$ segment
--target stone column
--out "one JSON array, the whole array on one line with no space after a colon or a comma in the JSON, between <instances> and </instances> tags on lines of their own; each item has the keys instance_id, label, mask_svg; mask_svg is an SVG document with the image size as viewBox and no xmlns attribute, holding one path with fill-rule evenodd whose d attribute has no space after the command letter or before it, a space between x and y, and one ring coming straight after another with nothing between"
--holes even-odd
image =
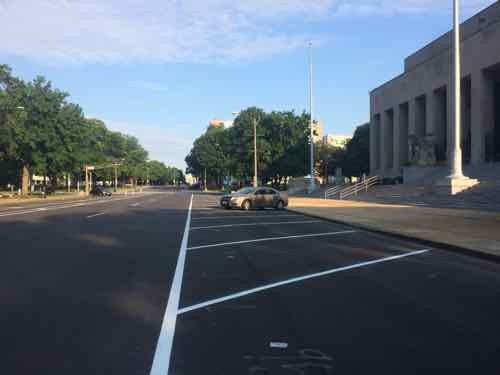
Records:
<instances>
[{"instance_id":1,"label":"stone column","mask_svg":"<svg viewBox=\"0 0 500 375\"><path fill-rule=\"evenodd\" d=\"M373 175L377 174L378 164L379 146L378 142L377 125L377 120L375 115L372 115L370 126L370 174Z\"/></svg>"},{"instance_id":2,"label":"stone column","mask_svg":"<svg viewBox=\"0 0 500 375\"><path fill-rule=\"evenodd\" d=\"M399 121L398 125L399 129L399 148L400 162L400 166L404 166L404 164L408 162L409 158L409 141L408 137L409 133L409 120L408 105L404 105L402 106L398 106L399 117Z\"/></svg>"},{"instance_id":3,"label":"stone column","mask_svg":"<svg viewBox=\"0 0 500 375\"><path fill-rule=\"evenodd\" d=\"M471 150L471 163L476 164L486 162L486 154L485 156L486 146L485 142L487 136L494 127L494 89L493 82L486 73L479 70L472 73L471 78Z\"/></svg>"},{"instance_id":4,"label":"stone column","mask_svg":"<svg viewBox=\"0 0 500 375\"><path fill-rule=\"evenodd\" d=\"M387 150L387 112L385 111L380 114L380 132L379 136L380 142L380 174L384 177L387 173L387 159L388 155Z\"/></svg>"},{"instance_id":5,"label":"stone column","mask_svg":"<svg viewBox=\"0 0 500 375\"><path fill-rule=\"evenodd\" d=\"M415 98L411 98L408 103L409 117L408 131L409 135L417 135L416 132L416 102Z\"/></svg>"},{"instance_id":6,"label":"stone column","mask_svg":"<svg viewBox=\"0 0 500 375\"><path fill-rule=\"evenodd\" d=\"M401 168L401 159L400 155L402 146L400 143L401 135L401 128L402 124L400 106L396 105L394 108L393 117L393 168L396 175L399 176Z\"/></svg>"}]
</instances>

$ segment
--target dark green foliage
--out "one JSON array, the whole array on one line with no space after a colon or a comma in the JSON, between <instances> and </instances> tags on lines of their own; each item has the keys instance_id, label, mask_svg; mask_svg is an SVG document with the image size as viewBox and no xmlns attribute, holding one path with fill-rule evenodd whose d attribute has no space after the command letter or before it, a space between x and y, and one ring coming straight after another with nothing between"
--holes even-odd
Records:
<instances>
[{"instance_id":1,"label":"dark green foliage","mask_svg":"<svg viewBox=\"0 0 500 375\"><path fill-rule=\"evenodd\" d=\"M258 173L263 182L271 181L275 184L283 183L286 177L304 175L307 163L308 126L309 118L307 114L297 115L293 112L274 112L267 114L254 106L241 112L234 121L234 126L228 129L209 127L205 133L195 141L192 149L185 160L188 166L187 172L203 179L206 168L208 180L217 185L221 185L223 176L234 176L244 181L253 175L253 123L257 122Z\"/></svg>"},{"instance_id":2,"label":"dark green foliage","mask_svg":"<svg viewBox=\"0 0 500 375\"><path fill-rule=\"evenodd\" d=\"M21 167L28 167L29 172L48 177L51 182L69 174L79 178L85 165L108 165L115 162L120 162L119 175L121 181L135 180L141 177L148 162L148 155L136 138L108 130L102 121L95 119L86 119L81 108L77 105L67 101L69 95L53 88L50 82L41 77L37 77L31 82L26 83L12 76L9 66L0 65L0 184L18 184ZM161 163L155 162L154 167L162 171L156 173L156 181L170 181L175 173ZM114 176L114 168L110 167L96 170L96 177L111 180Z\"/></svg>"},{"instance_id":3,"label":"dark green foliage","mask_svg":"<svg viewBox=\"0 0 500 375\"><path fill-rule=\"evenodd\" d=\"M227 129L215 127L209 127L206 132L195 141L191 150L185 160L188 166L187 171L203 180L206 169L208 183L214 185L222 185L223 177L232 176L248 183L253 175L253 122L257 121L258 174L262 183L271 182L276 185L284 183L287 177L303 176L309 173L309 115L304 113L299 116L292 112L276 112L266 113L260 109L252 107L240 113L234 122L234 126ZM353 138L348 144L345 150L320 143L315 146L315 161L318 175L333 175L336 168L342 168L345 176L359 176L369 172L369 124L357 128Z\"/></svg>"}]
</instances>

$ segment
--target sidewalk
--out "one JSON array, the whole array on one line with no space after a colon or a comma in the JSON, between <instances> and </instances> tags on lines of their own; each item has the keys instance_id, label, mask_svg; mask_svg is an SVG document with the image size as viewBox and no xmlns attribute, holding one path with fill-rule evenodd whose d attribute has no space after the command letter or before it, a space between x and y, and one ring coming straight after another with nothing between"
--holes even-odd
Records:
<instances>
[{"instance_id":1,"label":"sidewalk","mask_svg":"<svg viewBox=\"0 0 500 375\"><path fill-rule=\"evenodd\" d=\"M450 246L470 252L478 252L485 256L500 258L500 213L495 212L422 207L347 201L329 200L309 198L290 198L289 210L326 219L342 222L367 229Z\"/></svg>"}]
</instances>

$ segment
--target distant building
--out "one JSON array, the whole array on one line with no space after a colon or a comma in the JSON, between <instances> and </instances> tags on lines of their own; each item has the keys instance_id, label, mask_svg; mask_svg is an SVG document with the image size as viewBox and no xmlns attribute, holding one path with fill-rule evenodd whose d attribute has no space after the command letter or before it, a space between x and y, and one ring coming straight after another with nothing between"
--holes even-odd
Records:
<instances>
[{"instance_id":1,"label":"distant building","mask_svg":"<svg viewBox=\"0 0 500 375\"><path fill-rule=\"evenodd\" d=\"M313 124L313 139L314 143L317 143L322 141L323 137L323 131L324 127L323 122L316 120L315 120Z\"/></svg>"},{"instance_id":2,"label":"distant building","mask_svg":"<svg viewBox=\"0 0 500 375\"><path fill-rule=\"evenodd\" d=\"M195 183L197 179L191 174L186 174L185 176L185 180L188 185L193 185Z\"/></svg>"},{"instance_id":3,"label":"distant building","mask_svg":"<svg viewBox=\"0 0 500 375\"><path fill-rule=\"evenodd\" d=\"M233 126L233 120L226 120L214 119L209 122L209 126L219 128L228 128L232 126Z\"/></svg>"},{"instance_id":4,"label":"distant building","mask_svg":"<svg viewBox=\"0 0 500 375\"><path fill-rule=\"evenodd\" d=\"M336 135L328 134L323 137L323 144L326 144L335 147L345 149L347 144L352 138L351 136L341 135Z\"/></svg>"}]
</instances>

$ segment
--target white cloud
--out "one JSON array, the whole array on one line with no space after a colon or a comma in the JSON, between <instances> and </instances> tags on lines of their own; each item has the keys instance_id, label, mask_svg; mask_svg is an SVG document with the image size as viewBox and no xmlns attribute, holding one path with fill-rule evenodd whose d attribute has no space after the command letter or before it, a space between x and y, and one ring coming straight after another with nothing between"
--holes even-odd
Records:
<instances>
[{"instance_id":1,"label":"white cloud","mask_svg":"<svg viewBox=\"0 0 500 375\"><path fill-rule=\"evenodd\" d=\"M336 15L394 14L412 12L432 12L450 8L451 0L146 0L0 0L0 33L3 37L0 46L0 53L27 57L51 63L116 63L140 61L149 62L193 62L247 60L285 52L303 45L308 38L318 38L306 31L308 23ZM490 0L462 0L462 5L467 11L476 10L494 2ZM282 27L294 17L304 23L304 31L286 32Z\"/></svg>"},{"instance_id":2,"label":"white cloud","mask_svg":"<svg viewBox=\"0 0 500 375\"><path fill-rule=\"evenodd\" d=\"M136 137L140 143L148 152L150 160L158 160L164 162L169 165L178 167L183 170L185 169L184 157L188 154L191 148L193 139L177 130L157 125L153 125L137 124L120 121L104 121L110 130L116 131Z\"/></svg>"}]
</instances>

